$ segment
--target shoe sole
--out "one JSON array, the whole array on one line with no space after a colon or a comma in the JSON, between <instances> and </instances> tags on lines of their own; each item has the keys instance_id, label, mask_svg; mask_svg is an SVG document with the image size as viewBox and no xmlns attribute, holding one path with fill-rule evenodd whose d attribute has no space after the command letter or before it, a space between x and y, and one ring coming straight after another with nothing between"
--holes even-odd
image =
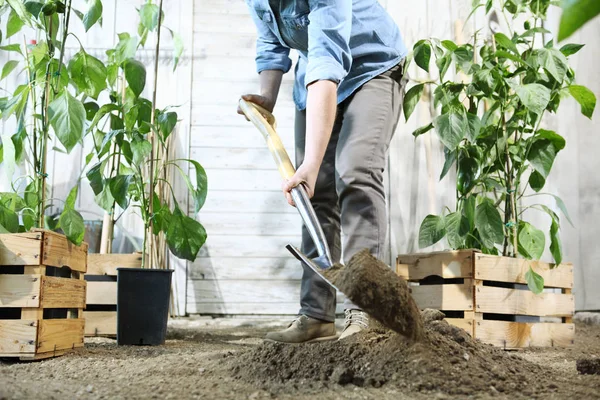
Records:
<instances>
[{"instance_id":1,"label":"shoe sole","mask_svg":"<svg viewBox=\"0 0 600 400\"><path fill-rule=\"evenodd\" d=\"M291 345L301 344L305 344L318 342L329 341L337 340L339 336L335 335L333 336L321 337L302 342L289 342L279 341L271 339L266 339L268 338L262 339L266 342L275 343L292 344Z\"/></svg>"}]
</instances>

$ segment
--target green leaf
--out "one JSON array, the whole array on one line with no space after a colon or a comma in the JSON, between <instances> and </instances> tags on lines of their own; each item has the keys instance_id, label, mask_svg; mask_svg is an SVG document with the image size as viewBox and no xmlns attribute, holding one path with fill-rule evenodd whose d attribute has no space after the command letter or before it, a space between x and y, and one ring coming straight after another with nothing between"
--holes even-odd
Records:
<instances>
[{"instance_id":1,"label":"green leaf","mask_svg":"<svg viewBox=\"0 0 600 400\"><path fill-rule=\"evenodd\" d=\"M475 143L475 141L479 135L482 128L482 124L480 118L475 114L467 113L468 129L466 133L466 137L471 143Z\"/></svg>"},{"instance_id":2,"label":"green leaf","mask_svg":"<svg viewBox=\"0 0 600 400\"><path fill-rule=\"evenodd\" d=\"M562 199L558 196L551 194L550 195L555 199L557 206L565 216L571 225L571 226L575 226L574 225L568 213L567 207L566 206Z\"/></svg>"},{"instance_id":3,"label":"green leaf","mask_svg":"<svg viewBox=\"0 0 600 400\"><path fill-rule=\"evenodd\" d=\"M61 214L59 220L59 224L66 237L73 243L77 245L81 244L84 238L85 232L85 227L84 220L80 213L72 208L66 208Z\"/></svg>"},{"instance_id":4,"label":"green leaf","mask_svg":"<svg viewBox=\"0 0 600 400\"><path fill-rule=\"evenodd\" d=\"M173 71L175 71L177 67L184 50L184 46L182 37L176 32L175 32L171 30L170 31L172 35L173 45L173 61L174 65L173 67Z\"/></svg>"},{"instance_id":5,"label":"green leaf","mask_svg":"<svg viewBox=\"0 0 600 400\"><path fill-rule=\"evenodd\" d=\"M80 92L84 93L90 97L97 99L100 92L106 88L107 70L103 63L98 59L88 54L82 49L77 53L75 54L69 63L69 70L73 81Z\"/></svg>"},{"instance_id":6,"label":"green leaf","mask_svg":"<svg viewBox=\"0 0 600 400\"><path fill-rule=\"evenodd\" d=\"M103 167L103 163L99 162L90 168L86 174L87 179L88 178L91 187L95 195L97 195L101 193L103 189L102 173L101 172Z\"/></svg>"},{"instance_id":7,"label":"green leaf","mask_svg":"<svg viewBox=\"0 0 600 400\"><path fill-rule=\"evenodd\" d=\"M132 177L132 175L116 175L118 176L108 179L107 178L109 188L113 198L116 202L122 209L126 209L129 203L129 200L127 195Z\"/></svg>"},{"instance_id":8,"label":"green leaf","mask_svg":"<svg viewBox=\"0 0 600 400\"><path fill-rule=\"evenodd\" d=\"M150 154L152 150L152 146L150 142L144 139L134 140L131 143L131 149L133 156L133 163L137 165L141 165L146 159Z\"/></svg>"},{"instance_id":9,"label":"green leaf","mask_svg":"<svg viewBox=\"0 0 600 400\"><path fill-rule=\"evenodd\" d=\"M419 128L415 130L412 134L412 136L414 136L416 138L421 135L426 133L434 128L434 127L433 123L431 123L427 125Z\"/></svg>"},{"instance_id":10,"label":"green leaf","mask_svg":"<svg viewBox=\"0 0 600 400\"><path fill-rule=\"evenodd\" d=\"M30 20L26 9L24 5L22 0L6 0L6 1L21 20L25 22L29 22Z\"/></svg>"},{"instance_id":11,"label":"green leaf","mask_svg":"<svg viewBox=\"0 0 600 400\"><path fill-rule=\"evenodd\" d=\"M4 205L0 203L0 231L6 231L3 233L17 233L19 230L19 219L17 214L12 210Z\"/></svg>"},{"instance_id":12,"label":"green leaf","mask_svg":"<svg viewBox=\"0 0 600 400\"><path fill-rule=\"evenodd\" d=\"M115 200L111 193L109 186L110 185L104 184L101 192L95 196L95 202L103 209L108 212L112 212L112 206Z\"/></svg>"},{"instance_id":13,"label":"green leaf","mask_svg":"<svg viewBox=\"0 0 600 400\"><path fill-rule=\"evenodd\" d=\"M434 119L434 125L443 144L450 150L455 150L465 136L468 130L468 122L463 113L450 112L450 113L440 115Z\"/></svg>"},{"instance_id":14,"label":"green leaf","mask_svg":"<svg viewBox=\"0 0 600 400\"><path fill-rule=\"evenodd\" d=\"M415 44L414 49L414 58L416 63L419 67L429 73L429 66L431 58L431 48L429 43L424 40L420 40Z\"/></svg>"},{"instance_id":15,"label":"green leaf","mask_svg":"<svg viewBox=\"0 0 600 400\"><path fill-rule=\"evenodd\" d=\"M38 206L40 201L41 201L40 194L36 187L36 181L31 181L26 187L24 193L24 200L27 207L34 209Z\"/></svg>"},{"instance_id":16,"label":"green leaf","mask_svg":"<svg viewBox=\"0 0 600 400\"><path fill-rule=\"evenodd\" d=\"M94 121L93 120L96 114L99 110L99 105L95 102L87 102L83 104L86 111L86 120L90 121Z\"/></svg>"},{"instance_id":17,"label":"green leaf","mask_svg":"<svg viewBox=\"0 0 600 400\"><path fill-rule=\"evenodd\" d=\"M531 174L529 178L528 182L531 188L536 192L538 192L544 187L546 180L539 172L534 170Z\"/></svg>"},{"instance_id":18,"label":"green leaf","mask_svg":"<svg viewBox=\"0 0 600 400\"><path fill-rule=\"evenodd\" d=\"M118 34L119 38L119 42L115 50L115 60L117 64L121 65L124 61L134 57L137 49L138 41L137 37L131 36L127 33Z\"/></svg>"},{"instance_id":19,"label":"green leaf","mask_svg":"<svg viewBox=\"0 0 600 400\"><path fill-rule=\"evenodd\" d=\"M2 50L10 52L16 52L22 55L23 55L20 44L8 44L10 45L0 46L0 50Z\"/></svg>"},{"instance_id":20,"label":"green leaf","mask_svg":"<svg viewBox=\"0 0 600 400\"><path fill-rule=\"evenodd\" d=\"M575 54L581 50L584 46L585 45L579 44L567 44L562 47L561 47L560 51L567 57L571 55Z\"/></svg>"},{"instance_id":21,"label":"green leaf","mask_svg":"<svg viewBox=\"0 0 600 400\"><path fill-rule=\"evenodd\" d=\"M525 278L527 282L528 287L533 293L537 295L542 293L544 288L544 278L540 275L535 272L530 266L529 270L525 274Z\"/></svg>"},{"instance_id":22,"label":"green leaf","mask_svg":"<svg viewBox=\"0 0 600 400\"><path fill-rule=\"evenodd\" d=\"M142 5L139 12L142 25L149 30L153 31L157 28L159 19L159 8L156 4L147 3Z\"/></svg>"},{"instance_id":23,"label":"green leaf","mask_svg":"<svg viewBox=\"0 0 600 400\"><path fill-rule=\"evenodd\" d=\"M102 16L103 10L102 0L89 0L90 5L82 20L86 32L95 24L99 21Z\"/></svg>"},{"instance_id":24,"label":"green leaf","mask_svg":"<svg viewBox=\"0 0 600 400\"><path fill-rule=\"evenodd\" d=\"M545 180L548 176L556 156L557 152L551 141L547 139L537 139L532 145L527 155L527 159L531 164L535 171L539 172Z\"/></svg>"},{"instance_id":25,"label":"green leaf","mask_svg":"<svg viewBox=\"0 0 600 400\"><path fill-rule=\"evenodd\" d=\"M0 80L1 80L7 77L19 64L19 62L15 60L10 60L6 62L2 68L2 76L0 76Z\"/></svg>"},{"instance_id":26,"label":"green leaf","mask_svg":"<svg viewBox=\"0 0 600 400\"><path fill-rule=\"evenodd\" d=\"M134 59L127 59L123 64L125 76L130 88L137 98L141 94L144 89L146 81L146 71L145 67L141 62Z\"/></svg>"},{"instance_id":27,"label":"green leaf","mask_svg":"<svg viewBox=\"0 0 600 400\"><path fill-rule=\"evenodd\" d=\"M444 77L448 70L452 62L452 59L451 54L447 54L442 57L437 59L436 61L436 65L438 68L440 72L440 81L443 81Z\"/></svg>"},{"instance_id":28,"label":"green leaf","mask_svg":"<svg viewBox=\"0 0 600 400\"><path fill-rule=\"evenodd\" d=\"M453 41L449 40L443 40L441 43L443 47L452 52L453 51L454 51L459 47Z\"/></svg>"},{"instance_id":29,"label":"green leaf","mask_svg":"<svg viewBox=\"0 0 600 400\"><path fill-rule=\"evenodd\" d=\"M544 68L553 78L559 82L563 81L566 75L568 67L568 61L564 55L558 49L554 48L546 49L548 48L542 48L534 51L532 55L535 64Z\"/></svg>"},{"instance_id":30,"label":"green leaf","mask_svg":"<svg viewBox=\"0 0 600 400\"><path fill-rule=\"evenodd\" d=\"M162 136L163 140L166 140L173 130L177 123L177 119L178 117L176 112L169 112L165 113L161 113L158 115L157 122L158 123L160 132Z\"/></svg>"},{"instance_id":31,"label":"green leaf","mask_svg":"<svg viewBox=\"0 0 600 400\"><path fill-rule=\"evenodd\" d=\"M502 220L499 212L491 199L486 198L475 208L475 226L479 233L483 245L487 248L493 248L496 243L501 244L504 239L504 233Z\"/></svg>"},{"instance_id":32,"label":"green leaf","mask_svg":"<svg viewBox=\"0 0 600 400\"><path fill-rule=\"evenodd\" d=\"M12 140L11 134L7 133L2 133L0 136L2 140L3 148L3 167L6 178L6 182L12 182L12 180L16 166L16 152L14 144Z\"/></svg>"},{"instance_id":33,"label":"green leaf","mask_svg":"<svg viewBox=\"0 0 600 400\"><path fill-rule=\"evenodd\" d=\"M442 172L441 172L439 180L441 181L447 174L450 170L451 168L454 164L457 158L457 150L451 151L446 148L444 148L445 161Z\"/></svg>"},{"instance_id":34,"label":"green leaf","mask_svg":"<svg viewBox=\"0 0 600 400\"><path fill-rule=\"evenodd\" d=\"M80 101L65 90L62 94L53 101L49 106L49 121L52 126L57 137L69 153L74 148L77 143L81 141L84 135L84 123L86 119L86 112L84 106Z\"/></svg>"},{"instance_id":35,"label":"green leaf","mask_svg":"<svg viewBox=\"0 0 600 400\"><path fill-rule=\"evenodd\" d=\"M178 205L176 205L169 224L167 232L167 243L170 250L176 257L190 261L194 261L200 249L205 243L207 236L205 229L199 222L183 214Z\"/></svg>"},{"instance_id":36,"label":"green leaf","mask_svg":"<svg viewBox=\"0 0 600 400\"><path fill-rule=\"evenodd\" d=\"M537 83L530 83L532 84L518 85L511 85L524 106L534 113L540 115L547 108L551 95L551 90L542 85Z\"/></svg>"},{"instance_id":37,"label":"green leaf","mask_svg":"<svg viewBox=\"0 0 600 400\"><path fill-rule=\"evenodd\" d=\"M6 37L7 39L19 32L24 25L23 21L14 10L11 10L10 14L9 15L6 27Z\"/></svg>"},{"instance_id":38,"label":"green leaf","mask_svg":"<svg viewBox=\"0 0 600 400\"><path fill-rule=\"evenodd\" d=\"M506 49L511 51L519 56L519 52L515 43L504 34L502 33L496 33L494 36L496 43L502 47Z\"/></svg>"},{"instance_id":39,"label":"green leaf","mask_svg":"<svg viewBox=\"0 0 600 400\"><path fill-rule=\"evenodd\" d=\"M414 86L409 90L407 92L404 98L403 109L406 121L409 119L420 100L422 96L424 90L425 84L419 84Z\"/></svg>"},{"instance_id":40,"label":"green leaf","mask_svg":"<svg viewBox=\"0 0 600 400\"><path fill-rule=\"evenodd\" d=\"M75 204L78 194L78 185L75 185L70 192L65 202L65 209L68 208L74 209L75 208Z\"/></svg>"},{"instance_id":41,"label":"green leaf","mask_svg":"<svg viewBox=\"0 0 600 400\"><path fill-rule=\"evenodd\" d=\"M560 135L553 131L542 129L538 129L537 135L541 138L549 140L555 148L557 152L561 150L566 146L566 142L564 138Z\"/></svg>"},{"instance_id":42,"label":"green leaf","mask_svg":"<svg viewBox=\"0 0 600 400\"><path fill-rule=\"evenodd\" d=\"M562 262L562 248L560 238L558 234L559 229L559 225L557 221L553 217L550 230L550 238L551 242L550 247L550 251L555 261L555 264L558 265Z\"/></svg>"},{"instance_id":43,"label":"green leaf","mask_svg":"<svg viewBox=\"0 0 600 400\"><path fill-rule=\"evenodd\" d=\"M187 185L189 190L194 198L195 202L195 213L197 213L203 206L206 200L208 187L207 180L207 176L205 171L203 167L196 161L189 159L181 159L180 161L186 161L193 165L195 169L196 186L193 185L189 176L176 164L181 175L184 179Z\"/></svg>"},{"instance_id":44,"label":"green leaf","mask_svg":"<svg viewBox=\"0 0 600 400\"><path fill-rule=\"evenodd\" d=\"M595 109L596 103L596 96L587 87L579 85L572 85L568 87L570 93L574 98L581 106L581 113L590 119L591 119Z\"/></svg>"},{"instance_id":45,"label":"green leaf","mask_svg":"<svg viewBox=\"0 0 600 400\"><path fill-rule=\"evenodd\" d=\"M35 18L37 18L43 6L43 3L36 1L27 1L23 4L28 13L32 15Z\"/></svg>"},{"instance_id":46,"label":"green leaf","mask_svg":"<svg viewBox=\"0 0 600 400\"><path fill-rule=\"evenodd\" d=\"M119 108L116 104L110 103L104 105L96 112L94 117L89 127L88 128L88 132L92 131L102 118L113 111L115 111L119 110Z\"/></svg>"},{"instance_id":47,"label":"green leaf","mask_svg":"<svg viewBox=\"0 0 600 400\"><path fill-rule=\"evenodd\" d=\"M467 219L459 212L453 212L444 217L445 223L446 237L449 245L453 250L460 249L464 247L465 241L465 236L469 229L469 223Z\"/></svg>"},{"instance_id":48,"label":"green leaf","mask_svg":"<svg viewBox=\"0 0 600 400\"><path fill-rule=\"evenodd\" d=\"M532 225L522 220L519 225L518 234L518 251L526 258L539 260L543 254L545 246L545 236L543 232Z\"/></svg>"},{"instance_id":49,"label":"green leaf","mask_svg":"<svg viewBox=\"0 0 600 400\"><path fill-rule=\"evenodd\" d=\"M587 22L596 16L600 14L600 3L596 0L563 0L561 4L563 11L560 22L559 28L558 41L562 41L570 36Z\"/></svg>"},{"instance_id":50,"label":"green leaf","mask_svg":"<svg viewBox=\"0 0 600 400\"><path fill-rule=\"evenodd\" d=\"M30 89L29 85L20 85L15 91L12 98L6 103L2 111L2 118L5 122L11 115L15 115L17 120L19 120L24 112L27 101L29 95Z\"/></svg>"},{"instance_id":51,"label":"green leaf","mask_svg":"<svg viewBox=\"0 0 600 400\"><path fill-rule=\"evenodd\" d=\"M428 215L423 221L420 227L419 234L419 247L422 248L428 247L440 241L446 234L444 216Z\"/></svg>"}]
</instances>

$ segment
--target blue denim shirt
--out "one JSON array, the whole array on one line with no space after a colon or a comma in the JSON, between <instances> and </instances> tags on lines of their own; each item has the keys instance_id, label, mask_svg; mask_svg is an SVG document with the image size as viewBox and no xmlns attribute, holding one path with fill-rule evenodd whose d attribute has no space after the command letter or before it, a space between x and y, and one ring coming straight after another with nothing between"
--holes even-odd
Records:
<instances>
[{"instance_id":1,"label":"blue denim shirt","mask_svg":"<svg viewBox=\"0 0 600 400\"><path fill-rule=\"evenodd\" d=\"M343 101L368 80L398 64L407 55L407 50L398 27L383 7L375 0L246 0L258 31L256 63L258 72L265 70L281 70L285 73L289 71L292 63L289 57L290 48L299 51L299 58L295 71L294 100L297 107L301 110L306 108L307 85L318 80L330 80L338 83L338 103Z\"/></svg>"}]
</instances>

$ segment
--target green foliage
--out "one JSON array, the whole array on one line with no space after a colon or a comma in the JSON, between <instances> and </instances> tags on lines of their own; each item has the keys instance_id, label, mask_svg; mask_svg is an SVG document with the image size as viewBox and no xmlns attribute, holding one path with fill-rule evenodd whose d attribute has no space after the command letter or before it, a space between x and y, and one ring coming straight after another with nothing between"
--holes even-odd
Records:
<instances>
[{"instance_id":1,"label":"green foliage","mask_svg":"<svg viewBox=\"0 0 600 400\"><path fill-rule=\"evenodd\" d=\"M525 277L529 288L533 293L538 294L542 293L544 286L544 280L542 276L538 274L530 267L528 271L526 272Z\"/></svg>"},{"instance_id":2,"label":"green foliage","mask_svg":"<svg viewBox=\"0 0 600 400\"><path fill-rule=\"evenodd\" d=\"M520 202L528 189L536 195L549 195L555 197L557 209L571 222L561 198L542 192L558 154L566 145L565 139L556 132L540 128L545 113L556 113L563 99L571 95L580 105L582 114L591 119L596 105L596 97L590 90L576 82L575 73L569 64L569 57L583 49L581 44L566 44L557 49L553 40L542 43L541 37L550 33L541 26L551 4L550 0L499 1L489 0L485 2L474 0L473 11L484 6L487 14L492 11L504 13L508 20L519 18L527 20L522 31L517 30L509 34L495 33L491 39L477 33L468 44L459 45L449 40L428 39L418 41L413 48L413 58L418 67L430 73L430 64L435 64L439 78L432 82L418 82L408 90L404 103L405 117L409 118L425 93L432 93L432 101L437 113L432 123L417 129L413 134L416 138L434 128L444 148L445 160L440 179L444 178L453 168L456 173L456 208L439 215L427 215L420 228L419 243L421 247L431 246L445 237L452 249L476 248L488 253L539 259L548 247L557 265L562 262L559 215L544 205L533 204L526 208L547 213L551 218L551 224L545 232L522 220L524 209ZM531 271L528 280L533 291L540 287L538 275ZM578 1L566 1L563 5L574 6ZM546 234L551 238L547 247Z\"/></svg>"},{"instance_id":3,"label":"green foliage","mask_svg":"<svg viewBox=\"0 0 600 400\"><path fill-rule=\"evenodd\" d=\"M600 3L596 0L562 0L561 5L563 12L561 17L558 38L559 42L569 37L579 29L586 23L600 14Z\"/></svg>"}]
</instances>

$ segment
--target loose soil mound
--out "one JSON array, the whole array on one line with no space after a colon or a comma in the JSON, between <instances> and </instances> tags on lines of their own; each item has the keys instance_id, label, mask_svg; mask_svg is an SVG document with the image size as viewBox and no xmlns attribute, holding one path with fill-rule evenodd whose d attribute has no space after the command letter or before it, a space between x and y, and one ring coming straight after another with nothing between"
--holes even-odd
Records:
<instances>
[{"instance_id":1,"label":"loose soil mound","mask_svg":"<svg viewBox=\"0 0 600 400\"><path fill-rule=\"evenodd\" d=\"M581 374L600 375L600 358L584 358L576 361L576 365L577 371Z\"/></svg>"},{"instance_id":2,"label":"loose soil mound","mask_svg":"<svg viewBox=\"0 0 600 400\"><path fill-rule=\"evenodd\" d=\"M547 385L552 389L552 381L548 379L540 366L526 361L515 355L474 340L463 330L447 324L440 312L428 310L422 315L425 322L423 340L416 343L382 327L359 333L345 340L301 345L288 345L276 343L266 343L240 356L233 368L233 376L241 380L254 382L267 391L277 392L294 383L294 387L300 387L307 383L314 388L316 383L326 387L333 384L351 384L363 387L379 387L383 385L392 385L410 392L442 392L452 395L464 395L483 392L499 392L520 394L537 393Z\"/></svg>"}]
</instances>

